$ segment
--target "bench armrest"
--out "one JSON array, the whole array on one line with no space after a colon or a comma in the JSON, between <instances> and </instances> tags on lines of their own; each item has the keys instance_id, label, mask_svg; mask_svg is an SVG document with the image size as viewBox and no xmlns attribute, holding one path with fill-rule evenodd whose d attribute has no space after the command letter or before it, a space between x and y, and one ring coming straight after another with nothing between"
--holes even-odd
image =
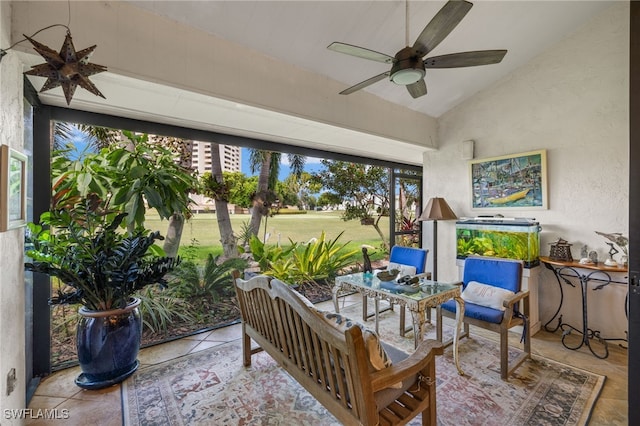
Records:
<instances>
[{"instance_id":1,"label":"bench armrest","mask_svg":"<svg viewBox=\"0 0 640 426\"><path fill-rule=\"evenodd\" d=\"M443 354L443 344L435 340L426 340L421 342L417 349L407 358L387 368L375 372L371 374L371 381L373 392L376 392L394 385L412 376L417 374L431 363L435 361L434 356Z\"/></svg>"}]
</instances>

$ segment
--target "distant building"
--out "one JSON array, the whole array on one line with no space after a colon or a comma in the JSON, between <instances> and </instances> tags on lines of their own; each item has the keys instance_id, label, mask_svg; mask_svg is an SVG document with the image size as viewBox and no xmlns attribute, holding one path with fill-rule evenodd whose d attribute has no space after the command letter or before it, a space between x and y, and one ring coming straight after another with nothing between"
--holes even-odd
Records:
<instances>
[{"instance_id":1,"label":"distant building","mask_svg":"<svg viewBox=\"0 0 640 426\"><path fill-rule=\"evenodd\" d=\"M201 175L205 172L211 172L212 161L212 144L208 142L193 141L192 166ZM237 146L219 145L219 154L222 166L222 171L235 172L241 171L241 148Z\"/></svg>"},{"instance_id":2,"label":"distant building","mask_svg":"<svg viewBox=\"0 0 640 426\"><path fill-rule=\"evenodd\" d=\"M199 175L212 171L212 144L208 142L193 141L193 146L191 162L192 168L197 171ZM222 145L218 145L219 148L218 153L219 154L223 172L241 172L241 148L237 146ZM193 200L192 210L197 212L208 211L215 212L215 204L214 200L199 194L193 194L189 197ZM229 208L234 212L234 206L229 204Z\"/></svg>"}]
</instances>

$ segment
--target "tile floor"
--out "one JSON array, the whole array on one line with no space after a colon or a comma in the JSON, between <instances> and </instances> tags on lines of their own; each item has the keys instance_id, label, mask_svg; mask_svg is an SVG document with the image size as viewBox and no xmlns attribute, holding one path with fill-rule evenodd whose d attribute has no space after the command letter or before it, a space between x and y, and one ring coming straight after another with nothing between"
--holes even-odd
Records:
<instances>
[{"instance_id":1,"label":"tile floor","mask_svg":"<svg viewBox=\"0 0 640 426\"><path fill-rule=\"evenodd\" d=\"M60 420L28 419L26 425L71 425L116 426L122 424L121 390L119 384L106 389L94 391L80 389L74 383L74 379L80 372L78 366L54 373L42 381L29 405L32 410L57 408L59 414L64 409L68 410L69 419ZM628 425L627 368L627 351L610 341L610 356L604 360L597 359L585 348L575 351L564 348L560 342L560 334L541 331L532 337L532 353L560 362L607 376L604 387L592 413L590 425ZM241 326L239 324L212 331L202 333L171 342L147 348L141 350L138 358L142 368L231 341L240 338ZM497 341L496 334L472 327L471 334L478 333ZM359 298L355 298L346 303L357 303ZM325 310L333 307L326 301ZM513 334L514 344L520 337Z\"/></svg>"}]
</instances>

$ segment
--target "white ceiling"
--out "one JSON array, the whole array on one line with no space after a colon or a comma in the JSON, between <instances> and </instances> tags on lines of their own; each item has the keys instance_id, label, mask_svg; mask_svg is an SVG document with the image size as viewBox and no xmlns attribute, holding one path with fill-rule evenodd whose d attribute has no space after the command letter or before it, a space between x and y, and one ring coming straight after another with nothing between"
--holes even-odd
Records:
<instances>
[{"instance_id":1,"label":"white ceiling","mask_svg":"<svg viewBox=\"0 0 640 426\"><path fill-rule=\"evenodd\" d=\"M344 84L345 88L388 70L388 65L344 55L325 49L331 42L338 41L361 46L393 56L405 43L405 5L404 1L368 0L342 1L131 1L130 4L196 28L294 66L310 70ZM104 93L110 93L106 100L98 98L83 90L76 91L71 107L85 110L227 133L363 156L377 155L401 163L422 164L422 154L428 147L355 131L232 102L108 72L90 77ZM608 1L530 1L526 0L496 1L478 0L461 22L429 56L473 50L507 49L508 53L500 64L458 69L429 69L425 78L429 94L414 100L403 87L384 80L364 89L375 96L433 117L437 117L509 74L575 30L612 3ZM409 45L413 42L422 29L446 2L414 0L409 3ZM45 104L66 106L62 92L57 89L39 94ZM24 63L30 65L42 62L38 56L25 53ZM41 87L43 78L30 77L36 89Z\"/></svg>"},{"instance_id":2,"label":"white ceiling","mask_svg":"<svg viewBox=\"0 0 640 426\"><path fill-rule=\"evenodd\" d=\"M406 45L405 1L360 0L356 1L130 1L134 5L247 47L295 66L311 70L344 83L344 89L388 70L388 65L365 60L327 50L327 46L334 41L357 45L393 56ZM439 116L484 88L499 80L578 28L582 24L612 2L608 1L531 1L525 0L495 1L477 0L464 19L429 56L474 50L507 49L508 53L500 64L458 69L429 69L425 78L429 94L414 100L403 87L384 80L364 89L382 98L434 117ZM412 45L419 33L446 2L414 0L409 2L409 44Z\"/></svg>"}]
</instances>

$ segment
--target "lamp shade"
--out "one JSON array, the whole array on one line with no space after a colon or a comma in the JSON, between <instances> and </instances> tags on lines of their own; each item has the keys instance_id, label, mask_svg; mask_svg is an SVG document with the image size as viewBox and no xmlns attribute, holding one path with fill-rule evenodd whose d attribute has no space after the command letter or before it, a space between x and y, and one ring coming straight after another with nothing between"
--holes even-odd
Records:
<instances>
[{"instance_id":1,"label":"lamp shade","mask_svg":"<svg viewBox=\"0 0 640 426\"><path fill-rule=\"evenodd\" d=\"M422 214L418 220L423 221L451 220L457 219L457 217L444 198L436 197L432 197L428 202Z\"/></svg>"}]
</instances>

